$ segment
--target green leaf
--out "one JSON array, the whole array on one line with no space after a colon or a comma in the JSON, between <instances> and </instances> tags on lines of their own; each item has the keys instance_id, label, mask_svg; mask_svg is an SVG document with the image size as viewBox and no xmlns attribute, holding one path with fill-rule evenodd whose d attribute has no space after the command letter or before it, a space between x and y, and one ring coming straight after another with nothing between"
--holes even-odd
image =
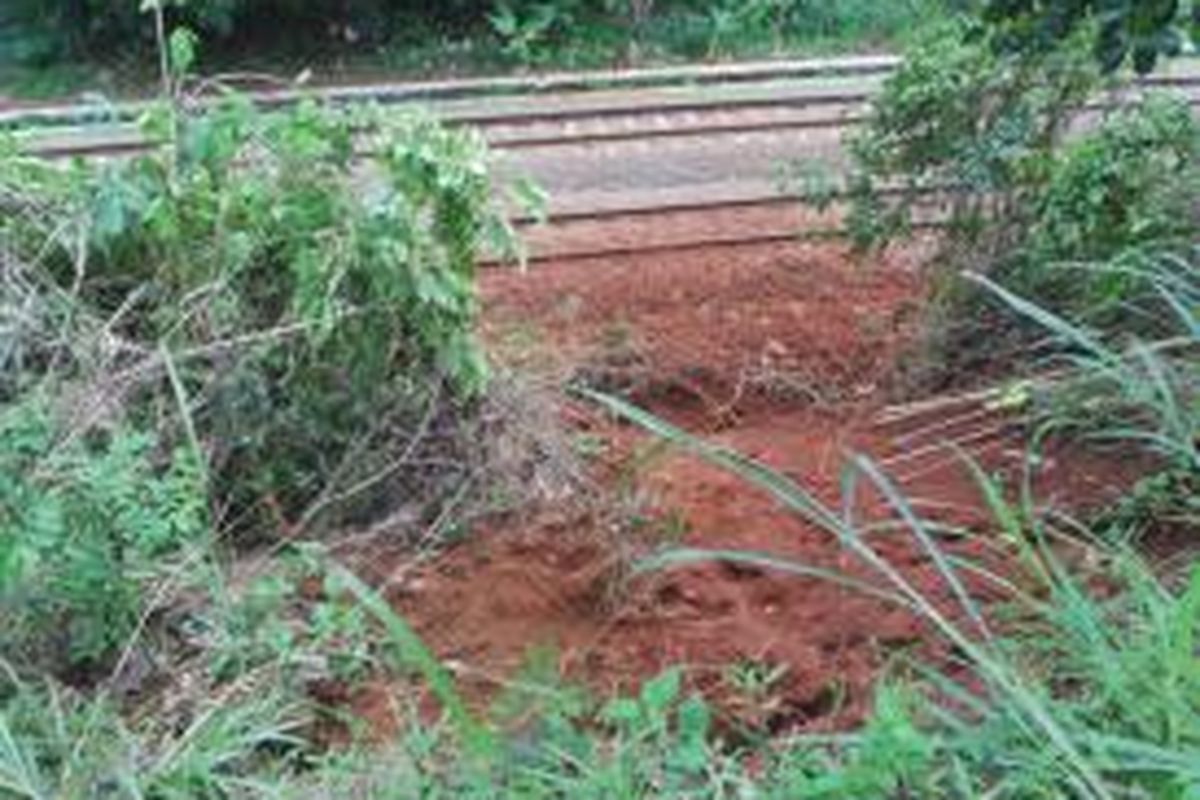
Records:
<instances>
[{"instance_id":1,"label":"green leaf","mask_svg":"<svg viewBox=\"0 0 1200 800\"><path fill-rule=\"evenodd\" d=\"M606 704L600 714L602 720L609 724L625 729L631 729L637 726L643 717L641 707L637 701L627 698L617 698Z\"/></svg>"},{"instance_id":2,"label":"green leaf","mask_svg":"<svg viewBox=\"0 0 1200 800\"><path fill-rule=\"evenodd\" d=\"M686 772L698 773L704 770L709 761L708 734L711 722L711 711L700 697L692 696L681 705L678 714L678 741L674 753L674 760L677 766Z\"/></svg>"},{"instance_id":3,"label":"green leaf","mask_svg":"<svg viewBox=\"0 0 1200 800\"><path fill-rule=\"evenodd\" d=\"M681 690L682 674L680 668L672 668L644 684L641 691L640 699L647 712L648 716L652 718L665 715L673 704L678 698Z\"/></svg>"},{"instance_id":4,"label":"green leaf","mask_svg":"<svg viewBox=\"0 0 1200 800\"><path fill-rule=\"evenodd\" d=\"M703 741L707 739L712 719L711 711L701 696L692 694L680 707L678 713L678 727L680 737L686 740L698 740Z\"/></svg>"}]
</instances>

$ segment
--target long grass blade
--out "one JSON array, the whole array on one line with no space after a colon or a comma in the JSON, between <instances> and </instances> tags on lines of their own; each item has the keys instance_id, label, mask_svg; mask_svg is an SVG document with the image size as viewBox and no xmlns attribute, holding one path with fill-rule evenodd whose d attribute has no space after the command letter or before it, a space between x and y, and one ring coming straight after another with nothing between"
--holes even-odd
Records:
<instances>
[{"instance_id":1,"label":"long grass blade","mask_svg":"<svg viewBox=\"0 0 1200 800\"><path fill-rule=\"evenodd\" d=\"M477 755L487 755L495 748L491 733L475 719L458 692L452 675L425 644L407 622L397 615L379 595L354 574L339 564L330 563L331 573L386 630L403 666L414 669L424 678L433 694L442 706L465 743Z\"/></svg>"},{"instance_id":2,"label":"long grass blade","mask_svg":"<svg viewBox=\"0 0 1200 800\"><path fill-rule=\"evenodd\" d=\"M962 607L983 636L990 639L991 635L979 604L973 599L950 562L944 551L930 536L923 522L913 509L910 502L897 488L875 465L871 460L861 456L853 456L852 463L855 468L870 479L908 526L912 535L934 564Z\"/></svg>"},{"instance_id":3,"label":"long grass blade","mask_svg":"<svg viewBox=\"0 0 1200 800\"><path fill-rule=\"evenodd\" d=\"M765 569L804 578L818 579L901 607L913 609L911 602L901 595L881 589L874 585L837 571L809 565L790 559L749 551L690 549L673 549L640 561L637 566L637 572L652 572L705 563L721 562Z\"/></svg>"}]
</instances>

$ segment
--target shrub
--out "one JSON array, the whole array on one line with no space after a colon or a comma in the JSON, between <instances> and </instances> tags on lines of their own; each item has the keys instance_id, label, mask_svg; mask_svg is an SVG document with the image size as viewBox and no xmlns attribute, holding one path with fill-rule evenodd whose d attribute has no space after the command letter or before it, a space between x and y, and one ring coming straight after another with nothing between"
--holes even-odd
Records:
<instances>
[{"instance_id":1,"label":"shrub","mask_svg":"<svg viewBox=\"0 0 1200 800\"><path fill-rule=\"evenodd\" d=\"M287 111L259 113L245 100L232 95L198 116L160 111L146 119L147 133L164 143L151 154L120 162L51 168L11 155L0 164L0 188L14 209L0 221L14 263L22 263L27 283L43 286L40 307L53 309L65 291L77 306L72 320L87 319L112 345L102 364L74 362L98 391L143 423L154 427L182 402L187 414L173 422L172 437L195 427L213 472L215 500L226 516L285 526L321 497L324 508L351 486L361 487L353 499L369 504L385 478L400 471L398 442L448 422L453 405L469 404L485 384L487 369L474 339L475 259L485 245L500 251L511 245L508 228L493 210L485 147L476 135L449 132L423 116L340 113L307 102ZM372 128L370 168L355 168L356 129Z\"/></svg>"},{"instance_id":2,"label":"shrub","mask_svg":"<svg viewBox=\"0 0 1200 800\"><path fill-rule=\"evenodd\" d=\"M1161 55L1175 56L1182 47L1183 31L1189 24L1185 18L1190 4L1192 13L1190 23L1193 33L1200 32L1200 13L1195 5L1172 0L988 0L983 5L983 17L994 30L998 46L1009 51L1054 48L1063 39L1083 30L1094 40L1092 45L1096 60L1109 72L1130 61L1140 74L1152 71Z\"/></svg>"},{"instance_id":3,"label":"shrub","mask_svg":"<svg viewBox=\"0 0 1200 800\"><path fill-rule=\"evenodd\" d=\"M261 113L244 98L228 93L209 107L189 111L185 97L151 110L142 121L152 152L123 160L53 164L22 156L14 144L0 143L0 507L0 603L7 623L0 637L18 665L84 677L107 664L147 611L146 588L175 557L207 560L209 531L238 534L234 544L310 532L318 523L374 518L399 506L418 515L457 491L468 427L488 380L487 366L475 339L475 261L483 248L510 253L512 233L494 208L486 150L479 136L447 131L423 115L338 111L309 102L279 112ZM186 36L172 38L174 86L191 57Z\"/></svg>"},{"instance_id":4,"label":"shrub","mask_svg":"<svg viewBox=\"0 0 1200 800\"><path fill-rule=\"evenodd\" d=\"M1037 195L1027 244L1021 258L1025 279L1017 281L1060 307L1072 306L1078 309L1117 306L1131 299L1136 282L1132 276L1111 270L1091 273L1055 267L1062 262L1105 262L1150 245L1161 247L1185 245L1200 227L1200 129L1187 102L1181 98L1154 97L1122 109L1102 121L1093 132L1066 144L1049 168L1044 188ZM1054 291L1051 283L1068 284ZM1039 287L1039 271L1047 274Z\"/></svg>"},{"instance_id":5,"label":"shrub","mask_svg":"<svg viewBox=\"0 0 1200 800\"><path fill-rule=\"evenodd\" d=\"M1051 48L1013 51L1000 48L987 29L965 22L944 27L913 49L873 103L868 125L847 140L852 160L850 229L859 246L875 246L905 235L935 207L947 207L951 250L965 251L971 266L987 273L1023 264L1037 271L1056 260L1104 260L1151 241L1180 240L1195 230L1196 174L1200 132L1184 99L1151 96L1097 121L1086 118L1087 102L1103 85L1081 33Z\"/></svg>"},{"instance_id":6,"label":"shrub","mask_svg":"<svg viewBox=\"0 0 1200 800\"><path fill-rule=\"evenodd\" d=\"M1021 59L998 52L970 24L961 23L940 27L906 55L904 63L886 82L881 93L873 100L868 124L846 141L852 160L850 229L859 246L875 246L910 232L921 210L939 203L948 206L951 234L972 248L973 257L1001 250L1029 223L1030 194L1042 183L1066 128L1082 101L1098 86L1098 75L1078 42L1051 52Z\"/></svg>"},{"instance_id":7,"label":"shrub","mask_svg":"<svg viewBox=\"0 0 1200 800\"><path fill-rule=\"evenodd\" d=\"M1001 313L972 286L959 281L961 271L985 274L1061 313L1110 314L1109 325L1130 324L1129 315L1118 311L1130 301L1130 282L1114 274L1078 270L1077 263L1108 260L1149 245L1176 245L1197 231L1199 129L1185 101L1151 96L1117 112L1098 116L1087 107L1103 84L1084 27L1049 48L1012 49L1001 46L992 29L965 21L942 29L912 51L873 104L869 123L847 141L853 163L847 182L850 232L860 247L880 246L911 235L917 227L932 220L946 226L932 271L934 303L915 378L921 388L933 388L975 370L978 363L1009 347L1018 354L1037 331Z\"/></svg>"}]
</instances>

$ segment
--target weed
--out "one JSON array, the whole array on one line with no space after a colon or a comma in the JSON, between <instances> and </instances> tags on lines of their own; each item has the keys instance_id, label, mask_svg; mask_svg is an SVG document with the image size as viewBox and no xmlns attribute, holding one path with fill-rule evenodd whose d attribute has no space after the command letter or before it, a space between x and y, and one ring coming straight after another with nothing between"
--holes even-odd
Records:
<instances>
[{"instance_id":1,"label":"weed","mask_svg":"<svg viewBox=\"0 0 1200 800\"><path fill-rule=\"evenodd\" d=\"M0 699L0 793L15 800L84 800L100 797L128 800L154 796L170 800L269 796L277 776L302 747L297 731L303 715L270 690L244 700L210 709L172 736L160 741L129 728L111 704L102 699L92 700L51 687L41 688L18 683L6 688Z\"/></svg>"},{"instance_id":2,"label":"weed","mask_svg":"<svg viewBox=\"0 0 1200 800\"><path fill-rule=\"evenodd\" d=\"M732 666L727 670L725 681L733 691L753 701L765 700L776 688L779 683L787 676L790 668L786 665L774 665L758 661L742 661Z\"/></svg>"},{"instance_id":3,"label":"weed","mask_svg":"<svg viewBox=\"0 0 1200 800\"><path fill-rule=\"evenodd\" d=\"M168 572L170 564L192 547L206 550L208 523L202 471L185 451L155 462L150 438L122 428L80 436L80 431L58 431L48 400L32 397L20 404L0 408L0 607L6 622L0 638L5 653L22 665L56 670L67 664L85 674L107 663L117 647L123 644L147 609L143 597L148 586Z\"/></svg>"},{"instance_id":4,"label":"weed","mask_svg":"<svg viewBox=\"0 0 1200 800\"><path fill-rule=\"evenodd\" d=\"M737 725L749 728L751 732L766 731L771 719L776 717L783 708L783 697L780 691L790 672L790 667L785 664L776 664L764 660L746 659L730 665L723 670L722 683L731 696L726 704Z\"/></svg>"},{"instance_id":5,"label":"weed","mask_svg":"<svg viewBox=\"0 0 1200 800\"><path fill-rule=\"evenodd\" d=\"M1110 521L1127 536L1146 530L1190 527L1197 518L1192 488L1200 472L1200 407L1197 403L1198 376L1193 352L1200 330L1195 299L1200 293L1194 258L1161 254L1094 267L1092 274L1099 283L1114 279L1123 282L1125 294L1142 300L1122 309L1134 319L1152 321L1109 333L1061 316L978 276L972 279L1017 313L1031 320L1055 339L1050 351L1062 373L1041 391L1049 399L1038 412L1039 438L1069 433L1119 445L1149 450L1157 459L1157 473L1142 480L1115 508ZM1147 342L1135 335L1137 326L1160 337Z\"/></svg>"}]
</instances>

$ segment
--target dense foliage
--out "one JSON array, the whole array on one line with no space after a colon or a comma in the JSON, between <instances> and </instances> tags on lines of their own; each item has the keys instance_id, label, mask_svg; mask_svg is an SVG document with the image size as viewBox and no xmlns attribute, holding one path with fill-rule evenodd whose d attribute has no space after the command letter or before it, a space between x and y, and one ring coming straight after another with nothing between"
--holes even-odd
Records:
<instances>
[{"instance_id":1,"label":"dense foliage","mask_svg":"<svg viewBox=\"0 0 1200 800\"><path fill-rule=\"evenodd\" d=\"M837 40L860 44L894 38L916 26L927 13L942 6L942 0L904 0L888 3L854 0L829 3L812 0L483 0L451 0L434 4L409 0L168 0L165 5L171 24L185 24L200 32L213 47L244 54L264 48L311 54L331 49L352 52L391 46L429 50L467 40L472 51L493 49L499 58L524 65L600 63L634 56L636 50L668 55L699 57L735 51L762 52L795 41ZM87 55L112 58L109 48L118 44L126 54L153 45L153 32L135 0L15 0L0 10L0 63L7 59L44 64Z\"/></svg>"},{"instance_id":2,"label":"dense foliage","mask_svg":"<svg viewBox=\"0 0 1200 800\"><path fill-rule=\"evenodd\" d=\"M159 147L150 155L106 163L51 165L0 149L0 799L9 800L304 798L932 798L1193 800L1200 795L1200 575L1193 558L1149 565L1134 545L1157 530L1193 532L1200 523L1200 251L1196 247L1200 128L1181 102L1153 97L1090 120L1076 114L1101 79L1086 19L1098 3L994 2L992 34L935 36L889 82L865 131L854 141L853 228L864 244L882 244L915 228L931 193L950 210L949 247L935 273L957 320L981 308L1024 321L1040 340L1034 376L990 393L989 412L1029 426L1034 446L1010 484L968 461L988 516L966 528L930 521L870 459L851 458L839 505L763 464L692 436L614 398L590 398L767 493L841 548L837 572L772 554L670 550L640 565L651 571L717 560L862 589L913 614L954 653L952 663L924 664L919 651L894 654L868 721L854 732L778 738L720 723L675 667L628 694L599 700L561 682L558 657L536 654L486 713L465 701L458 683L480 677L438 661L384 599L306 538L323 514L368 520L397 498L425 500L442 490L428 465L456 462L453 438L412 459L433 428L453 427L475 404L488 375L473 340L475 255L508 244L507 229L491 209L486 154L476 138L448 132L424 118L339 113L313 104L262 114L233 94L198 114L178 95L142 120ZM1034 480L1042 437L1079 434L1149 452L1160 469L1107 514L1083 523L1042 502ZM374 669L395 683L393 744L326 749L328 731L356 731L312 700L332 696L335 712ZM546 2L497 6L491 19L515 57L530 62L593 8ZM193 20L232 33L249 4L191 2ZM770 31L786 3L720 4L740 24ZM1071 13L1046 39L1004 38L1044 13ZM910 579L911 563L894 561L897 537L911 538L935 583ZM181 86L192 40L176 36L168 62L167 88ZM222 556L266 539L274 549L227 571ZM111 6L79 0L61 7L105 21ZM864 520L854 508L867 489L872 502ZM644 25L653 3L627 8ZM445 713L428 722L430 694ZM474 6L445 4L447 19ZM351 166L365 146L368 166Z\"/></svg>"},{"instance_id":3,"label":"dense foliage","mask_svg":"<svg viewBox=\"0 0 1200 800\"><path fill-rule=\"evenodd\" d=\"M1141 73L1150 72L1161 56L1176 55L1181 49L1189 24L1193 34L1200 31L1200 5L1180 0L988 0L984 7L983 19L997 29L999 46L1010 51L1051 50L1083 28L1094 32L1094 54L1107 71L1112 71L1129 62Z\"/></svg>"},{"instance_id":4,"label":"dense foliage","mask_svg":"<svg viewBox=\"0 0 1200 800\"><path fill-rule=\"evenodd\" d=\"M159 469L150 454L154 442L149 437L120 430L60 441L47 402L32 398L21 405L0 407L0 613L6 621L0 633L0 649L11 659L51 667L56 665L91 666L127 642L143 610L137 577L155 575L189 544L205 546L208 522L200 468L183 452Z\"/></svg>"}]
</instances>

